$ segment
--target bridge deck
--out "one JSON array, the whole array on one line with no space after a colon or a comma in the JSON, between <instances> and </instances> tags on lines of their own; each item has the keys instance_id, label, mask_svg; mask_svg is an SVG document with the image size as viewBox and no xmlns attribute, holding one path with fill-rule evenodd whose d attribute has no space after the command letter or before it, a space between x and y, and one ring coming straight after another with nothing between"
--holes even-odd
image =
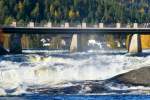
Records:
<instances>
[{"instance_id":1,"label":"bridge deck","mask_svg":"<svg viewBox=\"0 0 150 100\"><path fill-rule=\"evenodd\" d=\"M10 34L14 33L23 34L74 34L72 33L80 34L91 33L106 34L136 34L134 33L141 34L150 34L150 28L87 28L89 27L85 28L71 27L67 28L61 27L54 27L50 28L46 27L1 27L0 30L1 28L2 32Z\"/></svg>"}]
</instances>

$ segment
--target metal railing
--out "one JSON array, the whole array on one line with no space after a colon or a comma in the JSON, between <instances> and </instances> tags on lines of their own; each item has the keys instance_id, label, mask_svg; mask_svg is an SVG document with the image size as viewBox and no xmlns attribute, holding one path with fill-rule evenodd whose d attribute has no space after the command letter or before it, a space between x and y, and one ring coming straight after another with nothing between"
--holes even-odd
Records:
<instances>
[{"instance_id":1,"label":"metal railing","mask_svg":"<svg viewBox=\"0 0 150 100\"><path fill-rule=\"evenodd\" d=\"M92 24L88 24L84 22L82 23L77 23L79 24L75 23L70 23L66 22L61 24L56 24L49 22L45 23L47 22L40 23L36 23L32 22L27 23L11 22L13 23L7 26L10 27L10 26L17 27L42 27L46 28L44 27L51 28L55 27L66 28L150 28L150 23L144 23L140 24L136 23L125 23L127 24L123 23L124 24L118 23L114 23L108 24L102 23Z\"/></svg>"}]
</instances>

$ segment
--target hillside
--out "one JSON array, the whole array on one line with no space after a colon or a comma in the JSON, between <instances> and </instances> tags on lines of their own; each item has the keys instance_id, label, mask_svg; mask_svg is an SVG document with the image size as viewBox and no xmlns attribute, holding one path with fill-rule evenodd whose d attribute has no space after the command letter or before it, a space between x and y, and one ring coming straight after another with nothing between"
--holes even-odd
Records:
<instances>
[{"instance_id":1,"label":"hillside","mask_svg":"<svg viewBox=\"0 0 150 100\"><path fill-rule=\"evenodd\" d=\"M109 23L120 22L124 23L131 22L137 22L141 23L144 22L148 22L150 19L150 14L149 16L150 10L150 6L149 8L150 3L149 0L0 0L0 24L8 24L12 22L12 21L16 21L21 23L25 23L30 21L39 22L43 22L50 21L54 23L62 23L66 21L74 23L78 23L84 21L88 23L93 23L102 22Z\"/></svg>"}]
</instances>

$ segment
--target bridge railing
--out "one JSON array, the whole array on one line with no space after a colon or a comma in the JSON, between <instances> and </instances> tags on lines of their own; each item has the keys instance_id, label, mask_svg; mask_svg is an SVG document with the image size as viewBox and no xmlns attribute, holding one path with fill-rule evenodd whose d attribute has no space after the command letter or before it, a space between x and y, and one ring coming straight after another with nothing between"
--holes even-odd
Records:
<instances>
[{"instance_id":1,"label":"bridge railing","mask_svg":"<svg viewBox=\"0 0 150 100\"><path fill-rule=\"evenodd\" d=\"M144 23L140 24L136 23L125 23L127 24L123 23L124 24L118 23L114 23L108 24L104 23L88 24L84 22L82 23L70 23L66 22L59 24L57 24L49 22L36 23L32 22L26 23L14 22L13 21L11 25L8 26L19 27L45 27L54 28L52 27L56 28L54 27L67 28L150 28L150 23Z\"/></svg>"},{"instance_id":2,"label":"bridge railing","mask_svg":"<svg viewBox=\"0 0 150 100\"><path fill-rule=\"evenodd\" d=\"M112 23L110 24L104 24L104 27L108 28L106 27L116 28L117 24L118 23L114 24L116 23Z\"/></svg>"},{"instance_id":3,"label":"bridge railing","mask_svg":"<svg viewBox=\"0 0 150 100\"><path fill-rule=\"evenodd\" d=\"M141 28L150 28L150 23L141 23L143 24L138 24L138 27Z\"/></svg>"}]
</instances>

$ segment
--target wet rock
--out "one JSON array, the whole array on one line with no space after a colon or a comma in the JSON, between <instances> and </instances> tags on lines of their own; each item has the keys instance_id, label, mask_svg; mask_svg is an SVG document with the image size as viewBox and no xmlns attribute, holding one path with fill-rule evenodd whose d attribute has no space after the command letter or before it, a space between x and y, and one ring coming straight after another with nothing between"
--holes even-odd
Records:
<instances>
[{"instance_id":1,"label":"wet rock","mask_svg":"<svg viewBox=\"0 0 150 100\"><path fill-rule=\"evenodd\" d=\"M124 74L122 74L113 78L112 79L119 82L129 84L135 85L150 86L150 67L146 67L142 68L128 72Z\"/></svg>"},{"instance_id":2,"label":"wet rock","mask_svg":"<svg viewBox=\"0 0 150 100\"><path fill-rule=\"evenodd\" d=\"M90 82L88 83L84 83L82 86L82 91L85 93L100 93L109 92L109 91L102 82Z\"/></svg>"},{"instance_id":3,"label":"wet rock","mask_svg":"<svg viewBox=\"0 0 150 100\"><path fill-rule=\"evenodd\" d=\"M64 94L76 94L81 90L81 86L79 85L75 85L77 86L72 86L63 88L62 91Z\"/></svg>"},{"instance_id":4,"label":"wet rock","mask_svg":"<svg viewBox=\"0 0 150 100\"><path fill-rule=\"evenodd\" d=\"M49 94L53 95L64 94L76 94L81 90L81 86L79 85L74 86L64 87L58 88L60 87L50 88L49 87L43 88L28 88L27 91L32 92L43 94Z\"/></svg>"}]
</instances>

